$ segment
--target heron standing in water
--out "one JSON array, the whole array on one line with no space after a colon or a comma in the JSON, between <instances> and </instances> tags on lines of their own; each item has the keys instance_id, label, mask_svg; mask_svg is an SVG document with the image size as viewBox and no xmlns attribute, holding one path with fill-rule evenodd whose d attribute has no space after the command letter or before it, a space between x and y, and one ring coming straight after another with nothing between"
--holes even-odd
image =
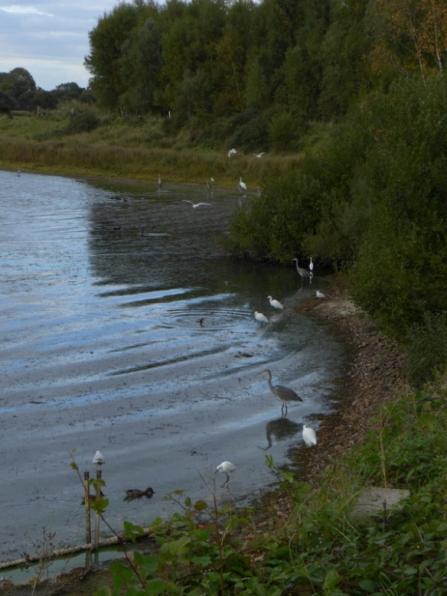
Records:
<instances>
[{"instance_id":1,"label":"heron standing in water","mask_svg":"<svg viewBox=\"0 0 447 596\"><path fill-rule=\"evenodd\" d=\"M269 296L267 297L270 303L270 305L276 309L281 310L283 310L284 307L283 306L278 300L272 298L272 296Z\"/></svg>"},{"instance_id":2,"label":"heron standing in water","mask_svg":"<svg viewBox=\"0 0 447 596\"><path fill-rule=\"evenodd\" d=\"M310 278L311 274L310 273L307 269L302 268L299 266L299 262L298 258L294 258L293 260L292 258L292 262L295 262L297 271L300 276L301 276L303 282L305 277L308 278Z\"/></svg>"},{"instance_id":3,"label":"heron standing in water","mask_svg":"<svg viewBox=\"0 0 447 596\"><path fill-rule=\"evenodd\" d=\"M287 402L297 401L302 402L303 400L298 396L296 392L289 388L281 385L273 385L271 381L272 377L272 372L268 369L267 369L257 374L268 374L268 382L269 388L273 395L282 401L282 407L281 409L283 417L287 416Z\"/></svg>"}]
</instances>

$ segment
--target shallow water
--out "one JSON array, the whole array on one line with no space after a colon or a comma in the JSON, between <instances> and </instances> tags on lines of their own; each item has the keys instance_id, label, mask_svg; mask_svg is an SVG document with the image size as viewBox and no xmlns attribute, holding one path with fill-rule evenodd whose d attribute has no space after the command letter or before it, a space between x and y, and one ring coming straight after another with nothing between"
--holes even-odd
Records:
<instances>
[{"instance_id":1,"label":"shallow water","mask_svg":"<svg viewBox=\"0 0 447 596\"><path fill-rule=\"evenodd\" d=\"M316 430L320 416L330 411L337 398L337 381L343 372L343 349L323 328L293 311L293 306L324 286L324 280L316 275L312 286L302 285L294 269L230 260L217 242L238 203L238 191L164 185L161 193L154 184L66 179L59 177L0 172L0 327L1 341L0 416L2 496L0 561L11 560L26 552L35 552L45 529L55 533L55 547L84 542L83 488L71 466L72 456L82 471L95 472L91 459L98 448L107 459L102 471L110 504L106 519L120 532L124 519L145 525L157 516L168 517L175 509L162 498L170 491L183 488L191 498L212 498L205 482L215 483L219 499L240 501L274 482L265 464L265 454L272 455L276 464L288 463L287 450L302 444L301 425L310 422ZM287 419L281 419L281 403L269 392L265 376L257 373L269 367L274 381L292 387L304 401L290 406ZM228 488L219 487L225 478L213 476L215 467L224 459L237 464ZM126 488L154 488L154 498L125 502ZM270 294L284 303L284 312L274 311L266 298ZM270 324L261 327L252 316L256 309L270 318ZM193 209L187 201L212 203Z\"/></svg>"}]
</instances>

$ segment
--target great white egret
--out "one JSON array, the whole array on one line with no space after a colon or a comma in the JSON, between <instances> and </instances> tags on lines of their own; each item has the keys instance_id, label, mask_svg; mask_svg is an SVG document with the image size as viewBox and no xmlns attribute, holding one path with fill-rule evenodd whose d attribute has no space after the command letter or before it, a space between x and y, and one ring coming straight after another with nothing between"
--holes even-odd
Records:
<instances>
[{"instance_id":1,"label":"great white egret","mask_svg":"<svg viewBox=\"0 0 447 596\"><path fill-rule=\"evenodd\" d=\"M94 456L92 460L92 463L99 466L106 462L105 461L104 457L100 451L96 451Z\"/></svg>"},{"instance_id":2,"label":"great white egret","mask_svg":"<svg viewBox=\"0 0 447 596\"><path fill-rule=\"evenodd\" d=\"M303 425L303 429L302 433L303 439L307 446L315 446L317 443L317 439L315 431L311 428L309 426Z\"/></svg>"},{"instance_id":3,"label":"great white egret","mask_svg":"<svg viewBox=\"0 0 447 596\"><path fill-rule=\"evenodd\" d=\"M212 204L204 202L202 202L195 204L192 201L188 200L183 200L183 202L187 202L191 204L194 209L199 207L202 206L211 206Z\"/></svg>"},{"instance_id":4,"label":"great white egret","mask_svg":"<svg viewBox=\"0 0 447 596\"><path fill-rule=\"evenodd\" d=\"M247 190L247 187L245 183L243 182L241 176L238 185L238 187L239 191L244 192L248 191Z\"/></svg>"},{"instance_id":5,"label":"great white egret","mask_svg":"<svg viewBox=\"0 0 447 596\"><path fill-rule=\"evenodd\" d=\"M233 148L229 150L228 154L228 158L230 158L237 153L237 150Z\"/></svg>"},{"instance_id":6,"label":"great white egret","mask_svg":"<svg viewBox=\"0 0 447 596\"><path fill-rule=\"evenodd\" d=\"M268 369L267 369L257 374L268 374L268 383L270 390L273 394L276 397L282 401L282 412L283 416L287 415L287 402L296 401L302 402L302 399L298 396L296 392L289 388L281 385L273 385L271 381L272 377L272 372Z\"/></svg>"},{"instance_id":7,"label":"great white egret","mask_svg":"<svg viewBox=\"0 0 447 596\"><path fill-rule=\"evenodd\" d=\"M261 323L268 323L268 318L263 314L257 311L255 311L254 315L256 320Z\"/></svg>"},{"instance_id":8,"label":"great white egret","mask_svg":"<svg viewBox=\"0 0 447 596\"><path fill-rule=\"evenodd\" d=\"M310 259L309 268L310 272L313 272L314 266L313 260L311 256Z\"/></svg>"},{"instance_id":9,"label":"great white egret","mask_svg":"<svg viewBox=\"0 0 447 596\"><path fill-rule=\"evenodd\" d=\"M254 153L253 155L258 158L260 159L265 153L266 152L262 152L258 154Z\"/></svg>"},{"instance_id":10,"label":"great white egret","mask_svg":"<svg viewBox=\"0 0 447 596\"><path fill-rule=\"evenodd\" d=\"M309 278L310 276L310 274L308 270L300 267L298 258L295 258L291 260L296 263L296 268L299 275L300 275L302 279L303 281L305 277Z\"/></svg>"},{"instance_id":11,"label":"great white egret","mask_svg":"<svg viewBox=\"0 0 447 596\"><path fill-rule=\"evenodd\" d=\"M269 296L267 297L270 302L270 305L276 309L281 310L284 308L282 304L277 300L272 298L272 296Z\"/></svg>"},{"instance_id":12,"label":"great white egret","mask_svg":"<svg viewBox=\"0 0 447 596\"><path fill-rule=\"evenodd\" d=\"M326 296L321 292L317 290L316 293L316 297L319 298L325 298Z\"/></svg>"},{"instance_id":13,"label":"great white egret","mask_svg":"<svg viewBox=\"0 0 447 596\"><path fill-rule=\"evenodd\" d=\"M215 473L225 473L227 479L222 486L222 487L229 482L229 474L233 472L236 468L236 466L230 462L228 461L224 461L216 467Z\"/></svg>"}]
</instances>

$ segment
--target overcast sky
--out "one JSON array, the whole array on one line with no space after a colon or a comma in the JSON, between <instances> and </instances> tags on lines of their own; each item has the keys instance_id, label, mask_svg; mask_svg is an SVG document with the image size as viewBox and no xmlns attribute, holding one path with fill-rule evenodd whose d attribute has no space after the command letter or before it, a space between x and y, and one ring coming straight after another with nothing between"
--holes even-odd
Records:
<instances>
[{"instance_id":1,"label":"overcast sky","mask_svg":"<svg viewBox=\"0 0 447 596\"><path fill-rule=\"evenodd\" d=\"M49 91L61 83L75 82L82 87L86 87L90 76L83 66L85 56L90 52L88 33L95 28L99 18L119 4L119 0L48 0L38 0L34 2L20 1L11 4L4 0L0 0L0 72L8 72L17 67L25 68L33 77L37 86Z\"/></svg>"}]
</instances>

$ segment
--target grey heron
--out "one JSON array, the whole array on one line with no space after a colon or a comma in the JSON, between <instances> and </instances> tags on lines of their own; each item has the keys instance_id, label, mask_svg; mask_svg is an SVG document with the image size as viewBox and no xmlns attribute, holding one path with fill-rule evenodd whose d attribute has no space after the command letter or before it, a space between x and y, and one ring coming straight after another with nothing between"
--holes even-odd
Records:
<instances>
[{"instance_id":1,"label":"grey heron","mask_svg":"<svg viewBox=\"0 0 447 596\"><path fill-rule=\"evenodd\" d=\"M222 486L222 487L229 483L229 473L231 473L236 469L235 465L228 461L224 461L216 467L215 473L225 473L227 479Z\"/></svg>"},{"instance_id":2,"label":"grey heron","mask_svg":"<svg viewBox=\"0 0 447 596\"><path fill-rule=\"evenodd\" d=\"M268 383L270 390L273 394L276 397L282 401L282 407L281 409L283 416L287 416L287 402L296 401L302 402L302 399L298 396L296 392L289 388L281 385L273 385L271 381L272 377L272 372L268 369L267 369L257 374L268 374Z\"/></svg>"},{"instance_id":3,"label":"grey heron","mask_svg":"<svg viewBox=\"0 0 447 596\"><path fill-rule=\"evenodd\" d=\"M297 271L298 273L301 277L303 281L305 277L309 278L310 276L310 274L308 270L300 267L298 257L297 259L296 257L292 259L292 262L295 262Z\"/></svg>"},{"instance_id":4,"label":"grey heron","mask_svg":"<svg viewBox=\"0 0 447 596\"><path fill-rule=\"evenodd\" d=\"M303 425L303 429L302 433L303 439L307 446L315 446L317 443L317 439L315 431L311 428L309 426Z\"/></svg>"},{"instance_id":5,"label":"grey heron","mask_svg":"<svg viewBox=\"0 0 447 596\"><path fill-rule=\"evenodd\" d=\"M268 318L263 314L257 311L256 310L254 314L256 321L257 321L261 323L268 323Z\"/></svg>"},{"instance_id":6,"label":"grey heron","mask_svg":"<svg viewBox=\"0 0 447 596\"><path fill-rule=\"evenodd\" d=\"M272 298L272 296L269 296L267 297L270 302L270 305L276 309L281 310L284 308L282 304L277 300Z\"/></svg>"}]
</instances>

